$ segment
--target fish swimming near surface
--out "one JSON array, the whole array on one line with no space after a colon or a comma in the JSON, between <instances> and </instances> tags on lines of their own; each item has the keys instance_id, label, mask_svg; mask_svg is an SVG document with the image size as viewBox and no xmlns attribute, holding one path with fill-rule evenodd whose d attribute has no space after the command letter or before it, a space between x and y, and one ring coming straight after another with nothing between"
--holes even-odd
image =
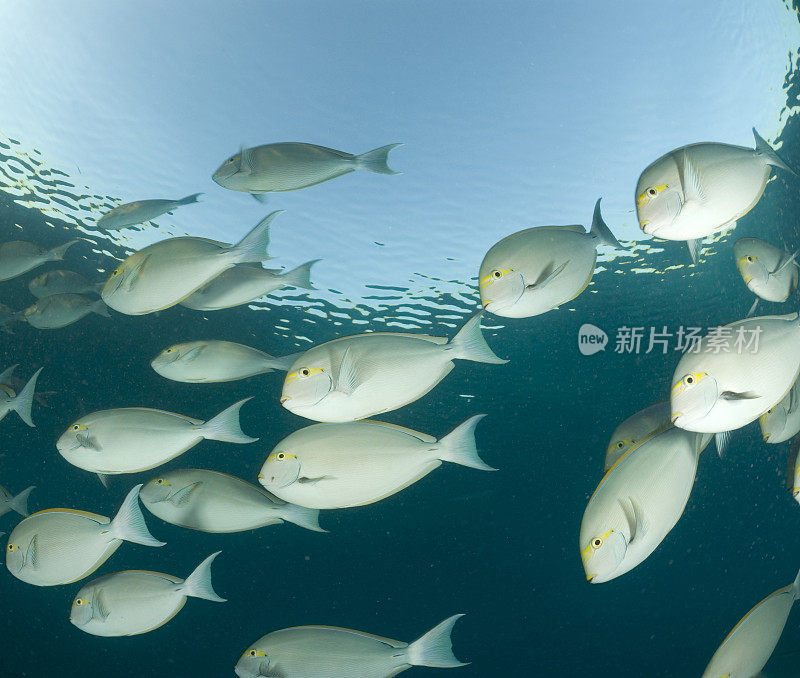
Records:
<instances>
[{"instance_id":1,"label":"fish swimming near surface","mask_svg":"<svg viewBox=\"0 0 800 678\"><path fill-rule=\"evenodd\" d=\"M109 559L124 541L156 547L165 545L150 534L138 503L141 485L137 485L128 494L113 520L103 516L75 509L55 508L34 513L20 522L11 532L6 549L6 566L10 573L22 581L39 586L49 586L72 583L88 576Z\"/></svg>"},{"instance_id":2,"label":"fish swimming near surface","mask_svg":"<svg viewBox=\"0 0 800 678\"><path fill-rule=\"evenodd\" d=\"M392 333L369 333L341 338L318 345L299 355L289 370L284 382L280 402L289 411L312 420L328 422L354 421L399 408L422 397L437 385L454 367L453 360L459 359L496 364L507 362L494 354L482 336L480 324L481 311L470 318L452 340L418 334Z\"/></svg>"},{"instance_id":3,"label":"fish swimming near surface","mask_svg":"<svg viewBox=\"0 0 800 678\"><path fill-rule=\"evenodd\" d=\"M211 564L220 552L216 552L207 558L184 580L167 574L145 571L125 571L101 577L83 586L72 603L70 622L84 632L101 637L130 636L150 632L169 622L183 607L190 596L216 602L226 602L214 591L211 580Z\"/></svg>"},{"instance_id":4,"label":"fish swimming near surface","mask_svg":"<svg viewBox=\"0 0 800 678\"><path fill-rule=\"evenodd\" d=\"M100 294L104 282L95 283L79 273L68 270L54 270L43 273L29 281L28 288L33 295L39 299L52 295L68 293L77 294Z\"/></svg>"},{"instance_id":5,"label":"fish swimming near surface","mask_svg":"<svg viewBox=\"0 0 800 678\"><path fill-rule=\"evenodd\" d=\"M676 426L692 431L718 433L728 432L742 427L754 421L782 400L789 391L800 373L800 314L747 318L710 332L682 356L673 374L671 396L671 419Z\"/></svg>"},{"instance_id":6,"label":"fish swimming near surface","mask_svg":"<svg viewBox=\"0 0 800 678\"><path fill-rule=\"evenodd\" d=\"M777 645L795 601L800 597L800 572L793 583L776 591L762 601L747 613L733 629L717 650L703 673L701 678L754 678L766 665Z\"/></svg>"},{"instance_id":7,"label":"fish swimming near surface","mask_svg":"<svg viewBox=\"0 0 800 678\"><path fill-rule=\"evenodd\" d=\"M267 252L270 224L279 212L272 213L260 222L237 244L232 246L203 238L189 237L177 237L159 241L136 252L123 261L112 273L102 289L102 299L113 309L129 315L142 315L174 306L224 271L240 263L264 261L270 258Z\"/></svg>"},{"instance_id":8,"label":"fish swimming near surface","mask_svg":"<svg viewBox=\"0 0 800 678\"><path fill-rule=\"evenodd\" d=\"M791 254L764 241L756 238L741 238L734 244L734 256L737 268L749 290L762 299L775 302L785 302L797 288L800 268L796 258L800 251ZM752 307L751 312L755 310L758 298Z\"/></svg>"},{"instance_id":9,"label":"fish swimming near surface","mask_svg":"<svg viewBox=\"0 0 800 678\"><path fill-rule=\"evenodd\" d=\"M781 401L759 417L759 423L764 441L771 444L782 443L792 438L800 432L800 378L794 384L787 395Z\"/></svg>"},{"instance_id":10,"label":"fish swimming near surface","mask_svg":"<svg viewBox=\"0 0 800 678\"><path fill-rule=\"evenodd\" d=\"M32 420L32 406L35 393L35 388L37 380L43 368L39 368L20 391L17 393L10 387L0 380L0 421L11 411L15 411L24 422L31 427L35 426ZM17 366L13 366L3 373L4 375Z\"/></svg>"},{"instance_id":11,"label":"fish swimming near surface","mask_svg":"<svg viewBox=\"0 0 800 678\"><path fill-rule=\"evenodd\" d=\"M123 408L99 411L83 416L75 422L59 437L56 446L60 454L70 463L80 468L103 476L107 475L138 472L154 468L182 454L204 439L243 444L258 441L242 432L239 421L239 410L251 398L246 398L235 403L206 422L175 413L146 408Z\"/></svg>"},{"instance_id":12,"label":"fish swimming near surface","mask_svg":"<svg viewBox=\"0 0 800 678\"><path fill-rule=\"evenodd\" d=\"M608 471L627 451L630 447L659 432L665 430L671 426L670 415L670 402L666 400L654 404L632 415L619 424L612 434L606 451L604 471Z\"/></svg>"},{"instance_id":13,"label":"fish swimming near surface","mask_svg":"<svg viewBox=\"0 0 800 678\"><path fill-rule=\"evenodd\" d=\"M647 167L639 177L635 194L638 221L643 232L658 238L687 242L694 262L698 260L701 240L732 225L756 205L762 196L773 167L795 173L754 129L755 149L719 143L698 143L678 148L666 154Z\"/></svg>"},{"instance_id":14,"label":"fish swimming near surface","mask_svg":"<svg viewBox=\"0 0 800 678\"><path fill-rule=\"evenodd\" d=\"M103 230L113 230L135 225L150 221L164 214L169 213L181 206L198 202L198 197L203 193L196 193L178 200L156 199L144 200L118 205L101 216L96 223L97 227Z\"/></svg>"},{"instance_id":15,"label":"fish swimming near surface","mask_svg":"<svg viewBox=\"0 0 800 678\"><path fill-rule=\"evenodd\" d=\"M481 303L488 312L504 317L531 317L555 309L580 295L591 281L595 269L598 245L606 245L618 248L622 247L603 220L600 211L600 199L595 206L591 229L587 233L583 226L544 226L527 229L507 237L490 248L479 268L479 284Z\"/></svg>"},{"instance_id":16,"label":"fish swimming near surface","mask_svg":"<svg viewBox=\"0 0 800 678\"><path fill-rule=\"evenodd\" d=\"M307 508L278 500L259 487L228 474L202 469L169 470L150 481L142 489L140 495L143 504L155 515L165 521L178 526L210 533L228 533L256 529L267 526L289 522L313 531L323 531L318 524L319 510Z\"/></svg>"},{"instance_id":17,"label":"fish swimming near surface","mask_svg":"<svg viewBox=\"0 0 800 678\"><path fill-rule=\"evenodd\" d=\"M9 280L25 273L45 263L52 261L59 261L63 259L64 255L69 248L80 241L76 239L47 250L37 243L25 241L13 241L0 244L0 281Z\"/></svg>"},{"instance_id":18,"label":"fish swimming near surface","mask_svg":"<svg viewBox=\"0 0 800 678\"><path fill-rule=\"evenodd\" d=\"M237 191L249 193L257 197L265 193L291 191L312 186L358 170L364 170L384 174L396 174L400 173L389 168L387 162L389 152L401 144L390 144L359 155L352 154L321 146L297 142L281 142L249 148L241 148L239 152L226 160L213 174L212 179L222 187Z\"/></svg>"},{"instance_id":19,"label":"fish swimming near surface","mask_svg":"<svg viewBox=\"0 0 800 678\"><path fill-rule=\"evenodd\" d=\"M258 479L267 490L286 501L313 508L326 509L351 507L376 502L402 490L424 477L446 461L481 470L495 470L479 458L475 438L475 428L484 415L475 415L440 439L399 426L372 421L316 424L291 434L276 445L261 468Z\"/></svg>"},{"instance_id":20,"label":"fish swimming near surface","mask_svg":"<svg viewBox=\"0 0 800 678\"><path fill-rule=\"evenodd\" d=\"M302 626L275 631L264 636L248 648L236 664L235 673L240 678L278 677L283 678L331 678L335 676L357 676L361 678L389 678L415 666L450 668L464 666L453 654L451 636L453 626L462 615L458 614L448 618L416 641L410 644L344 628L321 626Z\"/></svg>"},{"instance_id":21,"label":"fish swimming near surface","mask_svg":"<svg viewBox=\"0 0 800 678\"><path fill-rule=\"evenodd\" d=\"M38 329L59 329L72 324L93 313L106 318L110 317L106 303L101 299L94 299L78 294L68 293L50 295L39 299L33 304L20 313L20 319Z\"/></svg>"},{"instance_id":22,"label":"fish swimming near surface","mask_svg":"<svg viewBox=\"0 0 800 678\"><path fill-rule=\"evenodd\" d=\"M593 584L608 582L630 571L651 555L679 520L688 501L694 482L700 453L714 436L695 433L671 427L631 447L604 477L588 503L581 523L579 545L586 578Z\"/></svg>"},{"instance_id":23,"label":"fish swimming near surface","mask_svg":"<svg viewBox=\"0 0 800 678\"><path fill-rule=\"evenodd\" d=\"M25 518L29 515L28 508L28 500L30 493L35 489L35 485L27 488L15 496L11 494L8 490L0 485L0 516L4 515L10 511L14 511Z\"/></svg>"},{"instance_id":24,"label":"fish swimming near surface","mask_svg":"<svg viewBox=\"0 0 800 678\"><path fill-rule=\"evenodd\" d=\"M294 287L310 290L315 289L310 280L310 267L320 260L312 260L286 272L254 266L239 265L225 271L182 301L180 305L197 310L218 310L250 303L276 291L288 287Z\"/></svg>"},{"instance_id":25,"label":"fish swimming near surface","mask_svg":"<svg viewBox=\"0 0 800 678\"><path fill-rule=\"evenodd\" d=\"M232 342L217 340L201 340L172 345L165 349L151 361L152 368L163 377L176 381L190 383L215 383L232 381L275 371L287 372L299 354L295 353L281 357L275 357L251 347Z\"/></svg>"}]
</instances>

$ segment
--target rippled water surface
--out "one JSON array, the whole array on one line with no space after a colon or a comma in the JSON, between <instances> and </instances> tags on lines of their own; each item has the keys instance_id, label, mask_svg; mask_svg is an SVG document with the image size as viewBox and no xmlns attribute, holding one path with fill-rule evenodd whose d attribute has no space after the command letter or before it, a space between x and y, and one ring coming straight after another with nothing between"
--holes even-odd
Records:
<instances>
[{"instance_id":1,"label":"rippled water surface","mask_svg":"<svg viewBox=\"0 0 800 678\"><path fill-rule=\"evenodd\" d=\"M486 249L505 235L535 224L589 224L596 199L625 250L601 247L595 277L585 293L554 312L528 319L484 318L485 337L507 366L462 362L431 394L381 419L440 436L474 413L489 414L477 431L482 457L500 471L489 474L449 464L379 504L322 513L323 535L287 525L225 536L182 530L145 515L154 534L169 543L161 551L126 544L98 573L140 568L184 576L209 552L224 551L214 566L215 586L228 604L192 600L167 626L143 636L107 640L83 634L67 621L78 584L36 589L5 573L2 676L233 676L233 664L252 641L272 630L303 624L342 625L409 642L452 613L465 612L454 633L455 654L471 665L451 672L460 676L698 676L729 629L761 598L792 580L800 566L800 509L783 487L788 444L765 446L753 425L737 434L725 459L703 454L693 494L681 521L647 562L611 583L591 586L585 581L577 544L581 515L600 478L607 439L620 420L666 395L678 353L616 353L613 341L620 327L712 326L742 318L753 300L732 263L733 242L741 236L758 236L794 252L800 245L800 179L776 171L758 205L730 232L711 238L695 267L683 243L654 240L640 233L634 210L634 188L641 169L674 147L705 140L752 146L753 125L793 167L800 167L798 7L775 0L752 2L480 3L45 2L6 2L7 33L0 47L0 232L3 240L33 240L50 247L78 237L63 265L100 281L130 252L169 236L187 234L234 242L271 210L284 209L272 228L270 267L291 267L315 258L314 291L287 289L244 307L208 313L177 307L146 316L92 316L55 332L19 325L1 337L5 365L19 363L21 376L43 366L39 389L53 393L33 410L37 428L28 430L13 413L1 423L0 484L14 492L35 484L31 508L76 507L111 516L129 487L154 475L113 477L109 490L59 457L53 443L77 416L102 409L146 405L206 419L241 397L256 396L243 410L243 429L261 440L245 447L206 441L168 466L219 469L253 482L266 455L279 440L307 423L279 406L280 373L223 384L183 384L164 380L148 366L153 356L172 343L209 338L237 341L282 356L343 335L369 331L418 331L451 338L478 304L477 271ZM399 141L389 160L398 177L359 172L301 191L272 195L266 205L212 183L211 172L241 146L293 140L358 152ZM201 201L143 226L109 233L95 227L97 217L115 204L146 198L175 198L202 191ZM767 677L799 676L800 612L794 611ZM578 353L578 329L586 322L605 329L612 341L607 350L589 357ZM1 284L0 302L19 310L33 303L26 283L42 269ZM784 305L764 304L765 312L788 313L799 307L796 294ZM15 517L0 517L0 530L11 531ZM417 668L407 675L437 675L436 670Z\"/></svg>"}]
</instances>

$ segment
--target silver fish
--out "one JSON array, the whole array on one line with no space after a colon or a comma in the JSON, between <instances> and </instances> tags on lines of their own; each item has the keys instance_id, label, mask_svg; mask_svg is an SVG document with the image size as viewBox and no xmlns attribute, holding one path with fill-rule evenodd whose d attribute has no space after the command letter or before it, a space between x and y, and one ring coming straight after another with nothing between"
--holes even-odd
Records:
<instances>
[{"instance_id":1,"label":"silver fish","mask_svg":"<svg viewBox=\"0 0 800 678\"><path fill-rule=\"evenodd\" d=\"M156 199L137 201L119 205L102 215L96 222L97 227L106 230L114 230L150 221L181 206L194 203L202 193L196 193L178 200Z\"/></svg>"}]
</instances>

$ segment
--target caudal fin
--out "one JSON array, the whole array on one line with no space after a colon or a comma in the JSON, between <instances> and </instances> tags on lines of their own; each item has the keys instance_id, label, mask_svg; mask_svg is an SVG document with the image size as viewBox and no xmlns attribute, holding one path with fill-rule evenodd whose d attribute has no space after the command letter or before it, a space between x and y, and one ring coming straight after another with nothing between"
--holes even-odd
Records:
<instances>
[{"instance_id":1,"label":"caudal fin","mask_svg":"<svg viewBox=\"0 0 800 678\"><path fill-rule=\"evenodd\" d=\"M800 599L800 571L799 571L792 585L794 595L794 599L796 600Z\"/></svg>"},{"instance_id":2,"label":"caudal fin","mask_svg":"<svg viewBox=\"0 0 800 678\"><path fill-rule=\"evenodd\" d=\"M111 317L106 304L101 298L93 304L90 311L103 317Z\"/></svg>"},{"instance_id":3,"label":"caudal fin","mask_svg":"<svg viewBox=\"0 0 800 678\"><path fill-rule=\"evenodd\" d=\"M36 486L30 486L8 501L8 506L13 510L24 517L29 516L28 506L27 506L29 495Z\"/></svg>"},{"instance_id":4,"label":"caudal fin","mask_svg":"<svg viewBox=\"0 0 800 678\"><path fill-rule=\"evenodd\" d=\"M619 249L623 249L622 245L618 241L602 218L600 207L601 199L598 199L595 205L590 233L594 236L602 243Z\"/></svg>"},{"instance_id":5,"label":"caudal fin","mask_svg":"<svg viewBox=\"0 0 800 678\"><path fill-rule=\"evenodd\" d=\"M0 384L8 385L13 374L18 364L14 364L4 370L0 375Z\"/></svg>"},{"instance_id":6,"label":"caudal fin","mask_svg":"<svg viewBox=\"0 0 800 678\"><path fill-rule=\"evenodd\" d=\"M198 202L198 197L204 194L202 193L194 193L196 194L189 195L177 201L176 202L180 205L185 205L193 203Z\"/></svg>"},{"instance_id":7,"label":"caudal fin","mask_svg":"<svg viewBox=\"0 0 800 678\"><path fill-rule=\"evenodd\" d=\"M266 354L267 358L265 361L265 367L276 370L284 371L284 372L289 370L299 356L303 354L303 352L299 352L283 356L270 356Z\"/></svg>"},{"instance_id":8,"label":"caudal fin","mask_svg":"<svg viewBox=\"0 0 800 678\"><path fill-rule=\"evenodd\" d=\"M239 417L241 407L252 398L248 397L235 403L227 408L211 419L205 422L200 428L202 435L205 439L244 444L257 441L259 439L248 436L241 430Z\"/></svg>"},{"instance_id":9,"label":"caudal fin","mask_svg":"<svg viewBox=\"0 0 800 678\"><path fill-rule=\"evenodd\" d=\"M388 155L390 151L397 147L403 145L400 143L396 143L371 150L355 157L355 161L358 168L378 173L387 174L392 175L401 173L388 168Z\"/></svg>"},{"instance_id":10,"label":"caudal fin","mask_svg":"<svg viewBox=\"0 0 800 678\"><path fill-rule=\"evenodd\" d=\"M759 135L755 128L752 129L755 140L755 149L757 154L762 158L765 163L782 169L789 172L797 177L797 173L782 160L768 142Z\"/></svg>"},{"instance_id":11,"label":"caudal fin","mask_svg":"<svg viewBox=\"0 0 800 678\"><path fill-rule=\"evenodd\" d=\"M69 248L80 241L79 239L74 239L52 249L48 251L48 260L54 260L52 261L62 260L64 255Z\"/></svg>"},{"instance_id":12,"label":"caudal fin","mask_svg":"<svg viewBox=\"0 0 800 678\"><path fill-rule=\"evenodd\" d=\"M436 453L439 459L477 469L489 471L497 470L487 464L479 457L475 439L475 430L478 424L486 415L480 414L472 417L465 421L439 440L436 449Z\"/></svg>"},{"instance_id":13,"label":"caudal fin","mask_svg":"<svg viewBox=\"0 0 800 678\"><path fill-rule=\"evenodd\" d=\"M445 620L417 640L410 644L408 648L408 661L410 665L444 668L457 667L467 665L458 660L453 654L451 637L452 629L457 620L464 614L457 614Z\"/></svg>"},{"instance_id":14,"label":"caudal fin","mask_svg":"<svg viewBox=\"0 0 800 678\"><path fill-rule=\"evenodd\" d=\"M37 379L43 368L39 368L30 379L20 392L13 398L9 402L10 408L17 412L20 417L28 426L34 427L35 425L32 420L31 413L33 400L35 393L35 388Z\"/></svg>"},{"instance_id":15,"label":"caudal fin","mask_svg":"<svg viewBox=\"0 0 800 678\"><path fill-rule=\"evenodd\" d=\"M312 290L316 289L310 281L310 277L311 267L321 259L316 259L305 263L281 275L281 280L286 287L291 286L304 289Z\"/></svg>"},{"instance_id":16,"label":"caudal fin","mask_svg":"<svg viewBox=\"0 0 800 678\"><path fill-rule=\"evenodd\" d=\"M143 485L138 483L127 495L116 515L111 522L108 530L115 538L147 546L160 547L166 544L154 538L147 528L139 503L139 492Z\"/></svg>"},{"instance_id":17,"label":"caudal fin","mask_svg":"<svg viewBox=\"0 0 800 678\"><path fill-rule=\"evenodd\" d=\"M185 596L200 598L216 602L226 602L226 600L218 595L213 588L211 578L211 565L214 560L222 551L214 553L201 562L189 576L181 584L177 585L176 590Z\"/></svg>"},{"instance_id":18,"label":"caudal fin","mask_svg":"<svg viewBox=\"0 0 800 678\"><path fill-rule=\"evenodd\" d=\"M288 503L280 507L279 511L282 519L309 530L320 532L328 532L320 527L318 520L319 518L319 509L312 509Z\"/></svg>"},{"instance_id":19,"label":"caudal fin","mask_svg":"<svg viewBox=\"0 0 800 678\"><path fill-rule=\"evenodd\" d=\"M477 311L465 324L452 340L447 344L446 349L455 351L455 358L494 364L503 364L509 361L500 358L493 352L486 342L481 331L481 325L482 311Z\"/></svg>"},{"instance_id":20,"label":"caudal fin","mask_svg":"<svg viewBox=\"0 0 800 678\"><path fill-rule=\"evenodd\" d=\"M270 239L269 230L272 222L278 214L282 213L283 209L271 213L256 225L245 237L228 251L233 257L235 263L259 262L269 260L268 250Z\"/></svg>"}]
</instances>

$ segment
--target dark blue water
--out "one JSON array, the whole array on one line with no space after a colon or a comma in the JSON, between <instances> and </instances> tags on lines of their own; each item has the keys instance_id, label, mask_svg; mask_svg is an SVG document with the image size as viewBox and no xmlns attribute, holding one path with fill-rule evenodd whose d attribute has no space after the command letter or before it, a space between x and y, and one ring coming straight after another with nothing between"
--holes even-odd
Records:
<instances>
[{"instance_id":1,"label":"dark blue water","mask_svg":"<svg viewBox=\"0 0 800 678\"><path fill-rule=\"evenodd\" d=\"M497 354L510 360L505 367L462 362L433 393L381 419L439 436L476 412L490 415L477 428L481 457L501 470L490 474L447 464L402 492L374 505L322 513L323 535L285 524L233 535L210 535L174 527L145 514L152 533L169 544L160 551L126 543L95 575L127 569L148 569L185 577L208 553L223 550L213 567L214 588L230 602L219 604L193 599L167 626L142 636L109 640L86 635L68 623L69 609L80 584L48 588L31 587L3 572L0 675L39 677L231 676L239 654L264 633L293 625L322 624L354 628L410 642L450 614L466 613L453 632L456 656L472 665L451 672L457 676L666 677L698 676L725 635L754 603L793 580L800 565L800 509L783 486L788 444L765 446L754 425L736 433L726 459L702 454L695 487L682 519L652 556L626 576L595 587L585 582L577 545L581 515L600 478L608 436L621 419L663 397L679 355L602 353L586 358L577 351L578 327L589 321L613 335L620 326L713 326L742 318L752 301L733 266L732 247L737 237L758 236L795 251L800 243L800 180L778 172L758 206L696 268L666 269L686 262L687 250L675 242L647 258L657 273L636 276L624 262L614 264L567 310L518 321L486 319L488 340ZM191 385L167 381L150 370L149 359L171 343L209 338L241 342L278 355L298 350L298 343L274 327L289 325L317 343L364 330L344 317L337 326L302 309L267 306L267 310L236 309L204 314L177 307L146 317L89 317L67 328L46 333L21 324L12 335L0 335L2 367L18 362L25 377L41 366L40 390L54 392L46 406L34 406L35 429L29 429L12 413L0 425L0 482L14 493L35 483L30 508L74 507L112 516L131 485L149 480L156 472L112 478L108 491L91 475L69 466L56 452L54 441L76 417L95 410L131 406L162 408L205 419L242 397L256 396L243 410L242 429L262 440L246 447L206 441L166 466L219 469L252 482L272 445L306 423L278 406L281 374L265 375L234 383ZM11 196L0 192L1 239L29 239L51 247L72 237L73 226L14 203ZM776 652L773 676L799 676L800 612L793 612ZM72 248L64 265L94 278L112 263L87 242ZM43 268L2 285L0 301L16 309L33 303L25 284ZM800 167L800 124L794 116L783 130L781 156ZM798 63L787 81L790 102L800 95ZM372 312L386 323L404 314L389 307ZM466 314L471 310L463 299L443 298L439 301ZM425 331L451 336L461 319ZM795 295L785 307L766 304L766 311L790 312L800 303ZM16 516L0 517L0 529L12 530ZM433 669L415 668L409 675L436 675Z\"/></svg>"}]
</instances>

